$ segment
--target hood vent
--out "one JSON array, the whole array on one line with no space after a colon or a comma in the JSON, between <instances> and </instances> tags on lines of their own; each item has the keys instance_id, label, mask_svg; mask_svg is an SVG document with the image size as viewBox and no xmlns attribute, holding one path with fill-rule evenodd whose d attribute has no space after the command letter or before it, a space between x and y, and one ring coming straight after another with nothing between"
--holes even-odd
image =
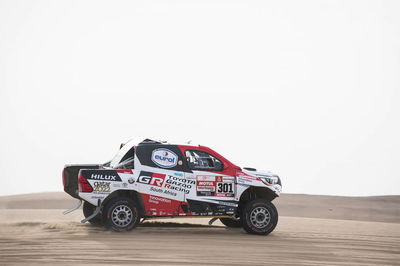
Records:
<instances>
[{"instance_id":1,"label":"hood vent","mask_svg":"<svg viewBox=\"0 0 400 266\"><path fill-rule=\"evenodd\" d=\"M254 168L246 167L242 168L245 170L252 171L258 171Z\"/></svg>"}]
</instances>

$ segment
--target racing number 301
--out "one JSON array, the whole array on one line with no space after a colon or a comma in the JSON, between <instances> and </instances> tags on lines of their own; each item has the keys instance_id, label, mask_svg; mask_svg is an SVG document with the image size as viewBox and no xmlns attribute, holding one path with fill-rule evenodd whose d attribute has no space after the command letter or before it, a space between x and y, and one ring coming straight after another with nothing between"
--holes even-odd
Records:
<instances>
[{"instance_id":1,"label":"racing number 301","mask_svg":"<svg viewBox=\"0 0 400 266\"><path fill-rule=\"evenodd\" d=\"M233 183L218 183L218 191L216 192L221 193L233 193Z\"/></svg>"}]
</instances>

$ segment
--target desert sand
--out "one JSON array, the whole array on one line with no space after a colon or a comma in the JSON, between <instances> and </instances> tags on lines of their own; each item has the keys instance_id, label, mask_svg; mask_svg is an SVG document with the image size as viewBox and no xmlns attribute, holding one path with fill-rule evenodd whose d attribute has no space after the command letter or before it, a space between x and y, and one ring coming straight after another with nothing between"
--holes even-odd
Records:
<instances>
[{"instance_id":1,"label":"desert sand","mask_svg":"<svg viewBox=\"0 0 400 266\"><path fill-rule=\"evenodd\" d=\"M335 197L286 194L276 201L280 215L279 224L273 233L265 237L246 234L243 230L226 228L218 221L211 226L207 226L208 218L164 219L147 221L133 231L126 233L115 233L102 228L80 223L83 213L79 210L65 216L61 214L63 210L72 206L75 201L62 193L42 193L36 194L0 197L0 265L62 265L97 264L110 265L114 264L147 265L400 265L400 196L374 197Z\"/></svg>"}]
</instances>

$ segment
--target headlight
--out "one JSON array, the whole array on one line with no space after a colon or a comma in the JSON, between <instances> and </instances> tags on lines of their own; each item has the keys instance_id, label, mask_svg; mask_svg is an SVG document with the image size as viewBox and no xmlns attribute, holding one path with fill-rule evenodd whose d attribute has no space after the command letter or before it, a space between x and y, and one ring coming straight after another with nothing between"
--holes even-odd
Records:
<instances>
[{"instance_id":1,"label":"headlight","mask_svg":"<svg viewBox=\"0 0 400 266\"><path fill-rule=\"evenodd\" d=\"M261 180L262 181L268 185L272 185L279 184L280 182L279 177L277 176L259 176Z\"/></svg>"}]
</instances>

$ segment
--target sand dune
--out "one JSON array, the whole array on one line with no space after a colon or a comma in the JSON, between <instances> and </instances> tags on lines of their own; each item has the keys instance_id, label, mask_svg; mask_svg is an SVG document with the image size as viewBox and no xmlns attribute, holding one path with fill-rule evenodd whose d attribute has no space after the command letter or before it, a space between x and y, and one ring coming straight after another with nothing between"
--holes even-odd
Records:
<instances>
[{"instance_id":1,"label":"sand dune","mask_svg":"<svg viewBox=\"0 0 400 266\"><path fill-rule=\"evenodd\" d=\"M93 264L114 265L118 264L141 265L319 265L399 265L400 255L399 196L385 197L355 198L300 195L285 195L276 202L281 215L279 223L275 231L267 237L248 235L240 229L230 229L217 222L211 226L207 225L208 219L201 218L185 219L165 219L157 221L149 221L129 233L115 233L102 228L80 223L82 216L81 209L65 216L61 212L75 202L62 193L43 193L39 194L0 197L0 265L68 265ZM375 218L386 222L372 222ZM331 219L314 218L310 217L325 217ZM309 217L288 217L297 215Z\"/></svg>"}]
</instances>

